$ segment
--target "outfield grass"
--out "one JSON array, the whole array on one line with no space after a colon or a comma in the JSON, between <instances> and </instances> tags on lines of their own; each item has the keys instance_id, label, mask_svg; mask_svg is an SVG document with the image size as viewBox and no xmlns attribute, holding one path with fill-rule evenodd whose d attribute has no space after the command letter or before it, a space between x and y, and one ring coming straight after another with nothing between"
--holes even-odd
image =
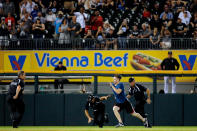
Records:
<instances>
[{"instance_id":1,"label":"outfield grass","mask_svg":"<svg viewBox=\"0 0 197 131\"><path fill-rule=\"evenodd\" d=\"M77 127L69 126L20 126L19 128L15 129L9 126L0 126L0 131L197 131L197 126L193 127L189 126L156 126L152 128L145 128L141 126L127 126L119 128L117 128L110 126L106 126L103 128L102 129L97 127L83 126L75 126Z\"/></svg>"}]
</instances>

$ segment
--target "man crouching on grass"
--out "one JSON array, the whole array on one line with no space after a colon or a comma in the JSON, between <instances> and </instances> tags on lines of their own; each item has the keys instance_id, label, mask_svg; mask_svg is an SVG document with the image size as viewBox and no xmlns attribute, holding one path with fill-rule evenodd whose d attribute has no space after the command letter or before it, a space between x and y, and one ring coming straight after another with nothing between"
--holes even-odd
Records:
<instances>
[{"instance_id":1,"label":"man crouching on grass","mask_svg":"<svg viewBox=\"0 0 197 131\"><path fill-rule=\"evenodd\" d=\"M105 104L102 103L103 100L107 100L110 96L97 97L98 96L89 95L88 98L87 102L85 106L85 114L88 119L88 123L91 123L92 119L94 121L93 125L97 125L101 128L103 127L104 123L104 122L108 123L108 116L109 115L105 114ZM93 111L94 118L91 117L88 111L90 107L91 109L92 107Z\"/></svg>"}]
</instances>

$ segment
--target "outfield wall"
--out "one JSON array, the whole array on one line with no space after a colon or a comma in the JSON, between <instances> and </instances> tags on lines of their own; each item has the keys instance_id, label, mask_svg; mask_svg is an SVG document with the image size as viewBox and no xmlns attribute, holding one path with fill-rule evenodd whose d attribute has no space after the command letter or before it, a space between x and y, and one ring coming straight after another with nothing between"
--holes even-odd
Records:
<instances>
[{"instance_id":1,"label":"outfield wall","mask_svg":"<svg viewBox=\"0 0 197 131\"><path fill-rule=\"evenodd\" d=\"M25 95L24 98L26 106L26 111L21 125L26 125L33 126L31 125L42 126L83 126L88 125L87 120L84 114L84 106L86 102L87 95L72 94L37 94L33 95ZM165 95L157 94L151 97L154 103L146 106L146 110L149 115L148 117L153 125L160 126L168 126L175 125L179 126L184 125L197 126L197 105L196 103L197 99L197 95L192 95L174 94L176 95L168 94ZM7 104L5 102L5 95L0 95L0 125L3 126L7 125L11 125L11 121L9 117L9 113L7 108ZM113 125L118 124L113 113L112 108L114 103L114 99L113 97L103 103L107 104L106 105L106 112L109 113L110 119L110 123L107 125ZM126 125L143 125L140 121L126 114L126 111L121 114ZM131 100L133 103L135 101Z\"/></svg>"}]
</instances>

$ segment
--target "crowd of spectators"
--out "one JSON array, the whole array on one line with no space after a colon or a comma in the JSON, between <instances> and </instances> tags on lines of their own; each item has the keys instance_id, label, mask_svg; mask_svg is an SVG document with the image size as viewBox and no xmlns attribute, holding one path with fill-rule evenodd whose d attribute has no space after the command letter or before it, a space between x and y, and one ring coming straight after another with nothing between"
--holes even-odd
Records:
<instances>
[{"instance_id":1,"label":"crowd of spectators","mask_svg":"<svg viewBox=\"0 0 197 131\"><path fill-rule=\"evenodd\" d=\"M149 39L150 44L154 47L171 48L171 38L193 38L194 41L197 41L197 0L0 0L0 34L1 44L3 39L40 39L44 38L53 39L53 38L58 39L58 44L62 44L79 43L78 39L83 38L90 39L94 38L96 41L95 47L100 48L107 49L111 48L116 49L120 47L122 48L126 48L127 39L145 38ZM89 40L85 40L86 43ZM90 44L93 41L89 41Z\"/></svg>"}]
</instances>

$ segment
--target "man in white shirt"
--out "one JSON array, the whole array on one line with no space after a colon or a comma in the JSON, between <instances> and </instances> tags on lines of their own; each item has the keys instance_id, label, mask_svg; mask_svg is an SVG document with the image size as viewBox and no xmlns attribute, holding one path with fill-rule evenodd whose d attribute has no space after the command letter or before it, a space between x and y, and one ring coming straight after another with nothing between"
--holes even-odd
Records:
<instances>
[{"instance_id":1,"label":"man in white shirt","mask_svg":"<svg viewBox=\"0 0 197 131\"><path fill-rule=\"evenodd\" d=\"M188 13L186 12L184 12L184 17L182 19L182 23L183 23L188 26L190 22L190 18L188 17Z\"/></svg>"},{"instance_id":2,"label":"man in white shirt","mask_svg":"<svg viewBox=\"0 0 197 131\"><path fill-rule=\"evenodd\" d=\"M20 4L21 13L22 12L24 7L29 14L33 11L33 9L36 4L30 0L29 1L27 0L23 0Z\"/></svg>"},{"instance_id":3,"label":"man in white shirt","mask_svg":"<svg viewBox=\"0 0 197 131\"><path fill-rule=\"evenodd\" d=\"M56 21L56 15L51 11L53 10L49 9L47 14L46 17L46 21L51 23L54 24L55 19Z\"/></svg>"},{"instance_id":4,"label":"man in white shirt","mask_svg":"<svg viewBox=\"0 0 197 131\"><path fill-rule=\"evenodd\" d=\"M86 23L88 15L85 13L84 14L85 10L84 7L80 7L80 12L76 12L73 14L77 17L76 20L81 26L82 29L81 34L82 39L84 36Z\"/></svg>"},{"instance_id":5,"label":"man in white shirt","mask_svg":"<svg viewBox=\"0 0 197 131\"><path fill-rule=\"evenodd\" d=\"M189 22L191 18L191 13L190 12L185 10L185 7L182 7L182 10L179 14L178 18L179 18L183 21L181 22L187 25L189 24L188 20Z\"/></svg>"}]
</instances>

